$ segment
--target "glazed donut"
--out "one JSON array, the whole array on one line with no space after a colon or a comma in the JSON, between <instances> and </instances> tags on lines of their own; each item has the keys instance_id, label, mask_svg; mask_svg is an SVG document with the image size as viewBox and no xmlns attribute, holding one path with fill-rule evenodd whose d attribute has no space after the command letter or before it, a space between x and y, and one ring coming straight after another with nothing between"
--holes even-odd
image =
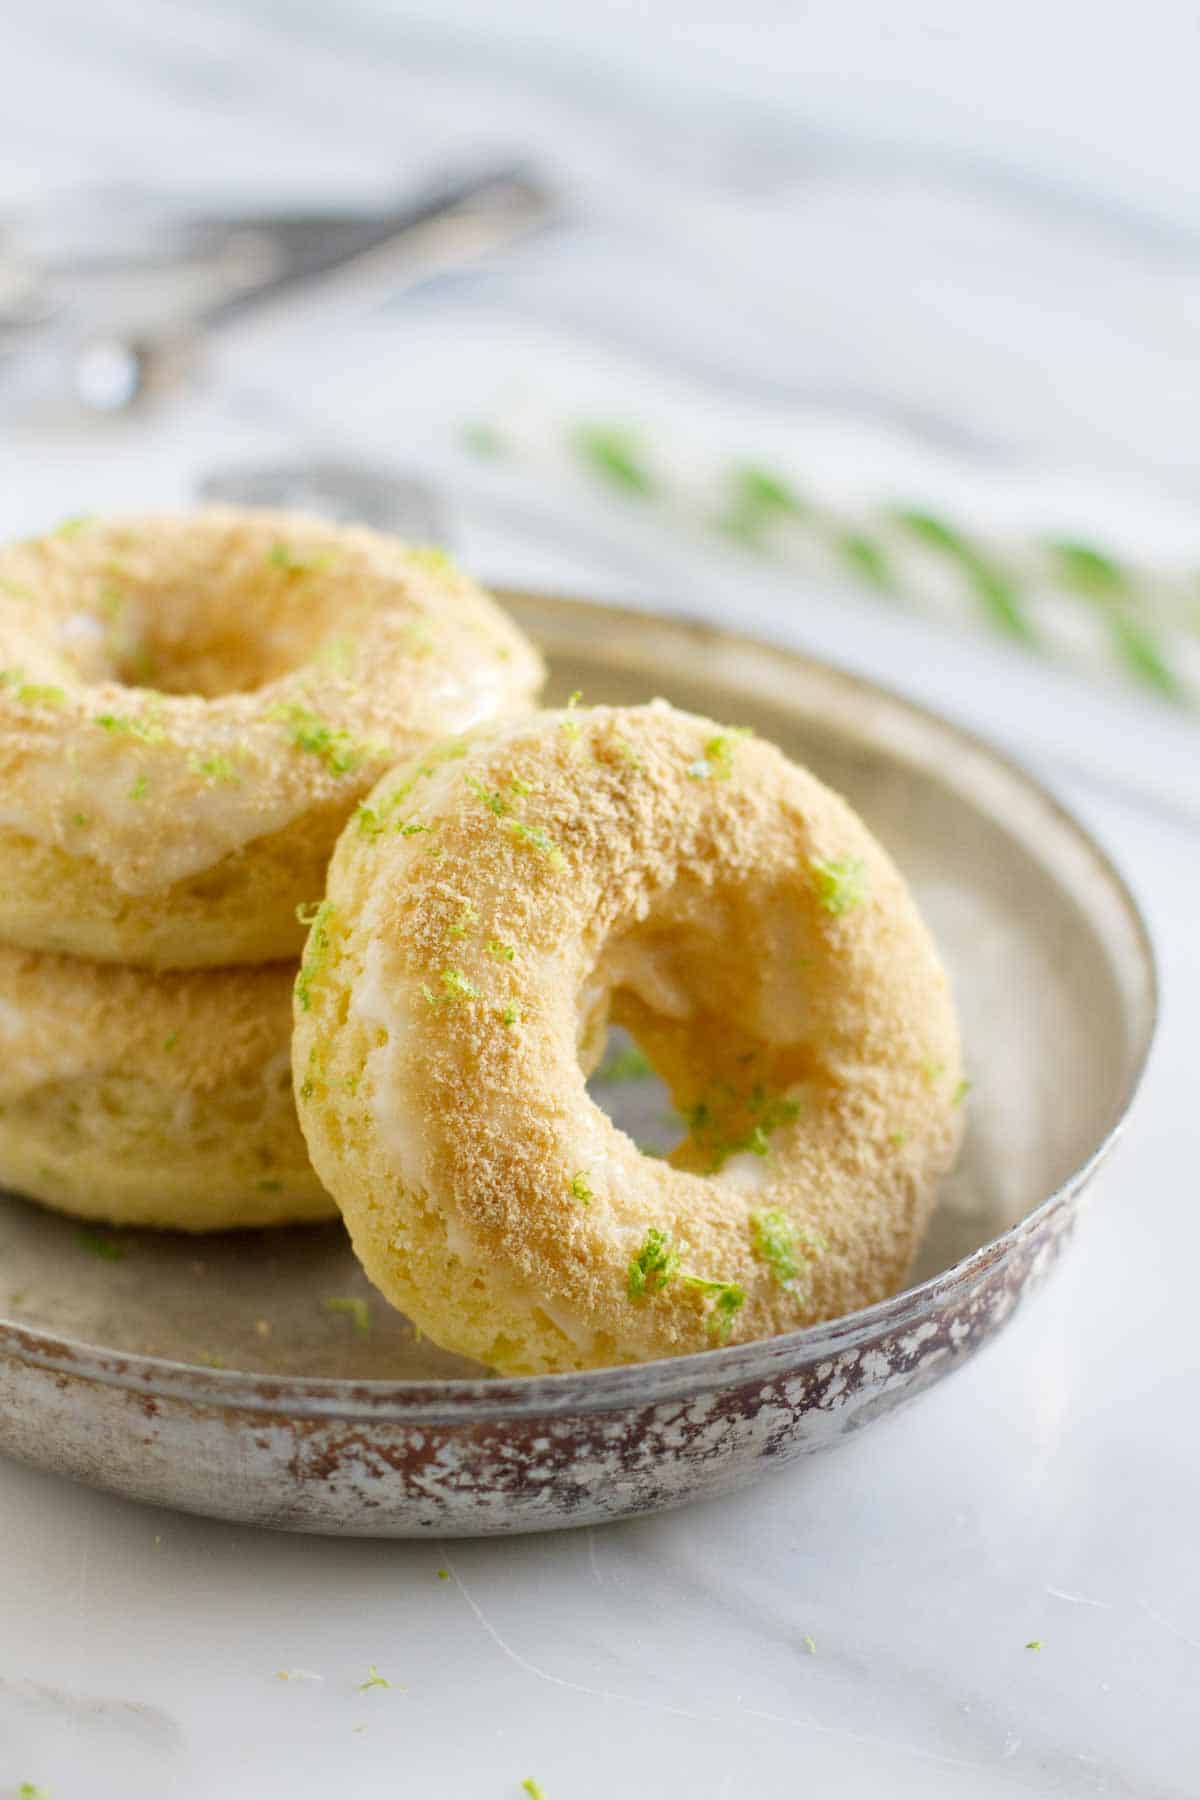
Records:
<instances>
[{"instance_id":1,"label":"glazed donut","mask_svg":"<svg viewBox=\"0 0 1200 1800\"><path fill-rule=\"evenodd\" d=\"M654 1358L772 1334L842 1314L887 1295L903 1281L960 1138L960 1062L954 1004L934 947L898 871L848 806L772 746L658 703L643 708L570 710L479 731L460 760L389 773L369 798L367 830L349 824L332 861L326 900L310 934L297 992L294 1065L301 1122L317 1172L338 1202L368 1277L433 1340L509 1373L557 1371ZM665 1162L642 1154L585 1090L610 1020L628 1027L667 1085L688 1133Z\"/></svg>"},{"instance_id":2,"label":"glazed donut","mask_svg":"<svg viewBox=\"0 0 1200 1800\"><path fill-rule=\"evenodd\" d=\"M290 1074L291 989L295 965L161 974L0 947L0 1185L64 1212L109 1223L205 1231L327 1218L337 1211L311 1169L295 1116Z\"/></svg>"},{"instance_id":3,"label":"glazed donut","mask_svg":"<svg viewBox=\"0 0 1200 1800\"><path fill-rule=\"evenodd\" d=\"M539 657L485 594L437 552L409 548L382 534L283 513L216 509L193 513L96 521L0 551L0 942L158 968L255 962L296 955L304 938L294 908L322 891L328 855L349 811L387 766L433 740L525 705L541 681Z\"/></svg>"}]
</instances>

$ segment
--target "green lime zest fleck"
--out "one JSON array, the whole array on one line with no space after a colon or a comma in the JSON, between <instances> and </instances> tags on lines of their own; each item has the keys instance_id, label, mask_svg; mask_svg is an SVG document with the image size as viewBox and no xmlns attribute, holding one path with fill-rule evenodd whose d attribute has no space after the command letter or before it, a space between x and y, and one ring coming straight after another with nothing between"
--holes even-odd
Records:
<instances>
[{"instance_id":1,"label":"green lime zest fleck","mask_svg":"<svg viewBox=\"0 0 1200 1800\"><path fill-rule=\"evenodd\" d=\"M502 1011L501 1017L503 1025L510 1028L520 1023L521 1019L520 1007L514 1003L509 1003Z\"/></svg>"},{"instance_id":2,"label":"green lime zest fleck","mask_svg":"<svg viewBox=\"0 0 1200 1800\"><path fill-rule=\"evenodd\" d=\"M165 1052L173 1051L176 1047L179 1041L179 1033L177 1030L170 1032L163 1041L162 1047Z\"/></svg>"},{"instance_id":3,"label":"green lime zest fleck","mask_svg":"<svg viewBox=\"0 0 1200 1800\"><path fill-rule=\"evenodd\" d=\"M473 904L468 900L462 906L454 921L447 927L445 935L448 939L456 939L462 937L479 922L479 915Z\"/></svg>"},{"instance_id":4,"label":"green lime zest fleck","mask_svg":"<svg viewBox=\"0 0 1200 1800\"><path fill-rule=\"evenodd\" d=\"M134 718L126 715L106 714L97 715L95 722L103 730L115 735L129 735L149 743L159 742L163 739L164 733L161 725L151 718Z\"/></svg>"},{"instance_id":5,"label":"green lime zest fleck","mask_svg":"<svg viewBox=\"0 0 1200 1800\"><path fill-rule=\"evenodd\" d=\"M276 541L267 552L266 561L270 566L286 574L304 575L319 572L331 566L335 559L335 553L331 550L307 554L296 553L286 542Z\"/></svg>"},{"instance_id":6,"label":"green lime zest fleck","mask_svg":"<svg viewBox=\"0 0 1200 1800\"><path fill-rule=\"evenodd\" d=\"M422 991L427 1002L435 1007L467 1002L472 1003L480 997L478 988L457 969L449 967L442 971L438 979L441 990L439 994L426 983L422 983Z\"/></svg>"},{"instance_id":7,"label":"green lime zest fleck","mask_svg":"<svg viewBox=\"0 0 1200 1800\"><path fill-rule=\"evenodd\" d=\"M693 779L729 780L733 773L734 750L739 740L752 735L750 728L734 728L708 738L703 748L703 754L688 766L687 773Z\"/></svg>"},{"instance_id":8,"label":"green lime zest fleck","mask_svg":"<svg viewBox=\"0 0 1200 1800\"><path fill-rule=\"evenodd\" d=\"M525 797L533 792L533 784L520 777L513 777L509 783L510 793L519 798Z\"/></svg>"},{"instance_id":9,"label":"green lime zest fleck","mask_svg":"<svg viewBox=\"0 0 1200 1800\"><path fill-rule=\"evenodd\" d=\"M530 825L523 821L512 819L505 819L505 826L517 840L527 843L549 862L551 868L560 869L565 866L565 858L560 848L554 844L542 827Z\"/></svg>"},{"instance_id":10,"label":"green lime zest fleck","mask_svg":"<svg viewBox=\"0 0 1200 1800\"><path fill-rule=\"evenodd\" d=\"M683 1284L701 1292L713 1295L713 1302L708 1315L707 1333L718 1343L724 1343L729 1337L734 1316L745 1303L746 1296L744 1291L738 1284L691 1275L682 1275L681 1280Z\"/></svg>"},{"instance_id":11,"label":"green lime zest fleck","mask_svg":"<svg viewBox=\"0 0 1200 1800\"><path fill-rule=\"evenodd\" d=\"M920 1066L921 1075L926 1084L932 1087L941 1079L945 1072L945 1066L944 1062L928 1057Z\"/></svg>"},{"instance_id":12,"label":"green lime zest fleck","mask_svg":"<svg viewBox=\"0 0 1200 1800\"><path fill-rule=\"evenodd\" d=\"M91 1229L81 1229L76 1234L76 1241L80 1248L100 1260L113 1262L123 1260L128 1253L128 1244L116 1238Z\"/></svg>"},{"instance_id":13,"label":"green lime zest fleck","mask_svg":"<svg viewBox=\"0 0 1200 1800\"><path fill-rule=\"evenodd\" d=\"M486 953L498 961L512 963L515 958L515 951L514 947L492 938L485 945Z\"/></svg>"},{"instance_id":14,"label":"green lime zest fleck","mask_svg":"<svg viewBox=\"0 0 1200 1800\"><path fill-rule=\"evenodd\" d=\"M679 1263L679 1252L671 1243L667 1234L652 1226L647 1231L641 1248L628 1265L626 1287L627 1296L632 1302L660 1292L677 1272Z\"/></svg>"},{"instance_id":15,"label":"green lime zest fleck","mask_svg":"<svg viewBox=\"0 0 1200 1800\"><path fill-rule=\"evenodd\" d=\"M619 755L632 770L641 770L644 765L641 757L625 737L620 736L615 739L615 746Z\"/></svg>"},{"instance_id":16,"label":"green lime zest fleck","mask_svg":"<svg viewBox=\"0 0 1200 1800\"><path fill-rule=\"evenodd\" d=\"M793 1287L803 1267L796 1254L799 1246L803 1244L814 1256L825 1253L829 1248L827 1240L819 1233L806 1226L797 1226L781 1208L768 1208L750 1216L751 1237L753 1252L771 1267L779 1284L784 1287Z\"/></svg>"},{"instance_id":17,"label":"green lime zest fleck","mask_svg":"<svg viewBox=\"0 0 1200 1800\"><path fill-rule=\"evenodd\" d=\"M656 485L643 459L641 447L634 433L615 427L598 424L583 424L572 433L572 447L585 465L608 484L628 495L646 497L653 493Z\"/></svg>"},{"instance_id":18,"label":"green lime zest fleck","mask_svg":"<svg viewBox=\"0 0 1200 1800\"><path fill-rule=\"evenodd\" d=\"M329 948L329 926L334 910L331 901L323 900L315 908L299 905L296 910L298 922L309 927L309 933L301 966L296 978L294 990L297 1003L303 1012L311 1009L312 987L326 959Z\"/></svg>"},{"instance_id":19,"label":"green lime zest fleck","mask_svg":"<svg viewBox=\"0 0 1200 1800\"><path fill-rule=\"evenodd\" d=\"M436 1574L437 1579L444 1581L448 1581L452 1579L450 1569L444 1568L437 1569Z\"/></svg>"},{"instance_id":20,"label":"green lime zest fleck","mask_svg":"<svg viewBox=\"0 0 1200 1800\"><path fill-rule=\"evenodd\" d=\"M832 916L839 917L859 906L866 898L867 888L865 866L861 859L849 855L834 859L811 858L810 863L819 905Z\"/></svg>"},{"instance_id":21,"label":"green lime zest fleck","mask_svg":"<svg viewBox=\"0 0 1200 1800\"><path fill-rule=\"evenodd\" d=\"M573 1197L578 1200L584 1205L589 1205L594 1196L594 1192L591 1187L585 1172L580 1170L573 1175L569 1185L569 1190Z\"/></svg>"},{"instance_id":22,"label":"green lime zest fleck","mask_svg":"<svg viewBox=\"0 0 1200 1800\"><path fill-rule=\"evenodd\" d=\"M510 810L499 791L486 789L483 784L473 777L464 776L466 784L471 791L499 820L505 818Z\"/></svg>"},{"instance_id":23,"label":"green lime zest fleck","mask_svg":"<svg viewBox=\"0 0 1200 1800\"><path fill-rule=\"evenodd\" d=\"M69 539L73 538L89 527L93 521L95 515L89 514L78 514L67 517L52 530L49 535L56 538Z\"/></svg>"},{"instance_id":24,"label":"green lime zest fleck","mask_svg":"<svg viewBox=\"0 0 1200 1800\"><path fill-rule=\"evenodd\" d=\"M146 774L139 774L131 785L128 797L134 801L139 801L145 798L149 790L149 782Z\"/></svg>"},{"instance_id":25,"label":"green lime zest fleck","mask_svg":"<svg viewBox=\"0 0 1200 1800\"><path fill-rule=\"evenodd\" d=\"M17 1790L18 1800L50 1800L48 1790L30 1781L22 1781Z\"/></svg>"},{"instance_id":26,"label":"green lime zest fleck","mask_svg":"<svg viewBox=\"0 0 1200 1800\"><path fill-rule=\"evenodd\" d=\"M768 1264L779 1284L786 1287L795 1283L800 1267L796 1257L796 1233L794 1223L782 1208L772 1207L750 1215L751 1239L755 1254Z\"/></svg>"},{"instance_id":27,"label":"green lime zest fleck","mask_svg":"<svg viewBox=\"0 0 1200 1800\"><path fill-rule=\"evenodd\" d=\"M1043 1642L1039 1639L1035 1639L1027 1642L1025 1648L1029 1650L1039 1651L1043 1649Z\"/></svg>"},{"instance_id":28,"label":"green lime zest fleck","mask_svg":"<svg viewBox=\"0 0 1200 1800\"><path fill-rule=\"evenodd\" d=\"M697 1146L712 1155L709 1173L718 1173L731 1156L748 1152L763 1158L769 1154L771 1136L783 1126L794 1121L802 1111L802 1100L786 1094L770 1095L761 1084L755 1084L748 1094L740 1095L732 1090L723 1090L710 1100L701 1100L684 1114L689 1133Z\"/></svg>"},{"instance_id":29,"label":"green lime zest fleck","mask_svg":"<svg viewBox=\"0 0 1200 1800\"><path fill-rule=\"evenodd\" d=\"M346 728L332 726L311 709L297 702L279 704L269 710L267 717L282 724L294 747L319 758L332 774L340 776L357 769L370 753L369 747L355 744Z\"/></svg>"},{"instance_id":30,"label":"green lime zest fleck","mask_svg":"<svg viewBox=\"0 0 1200 1800\"><path fill-rule=\"evenodd\" d=\"M815 1655L817 1650L816 1640L809 1634L805 1634L802 1639L803 1644L808 1654Z\"/></svg>"},{"instance_id":31,"label":"green lime zest fleck","mask_svg":"<svg viewBox=\"0 0 1200 1800\"><path fill-rule=\"evenodd\" d=\"M359 1685L359 1691L364 1692L376 1688L391 1688L391 1682L380 1674L375 1664L371 1663L368 1667L367 1679Z\"/></svg>"},{"instance_id":32,"label":"green lime zest fleck","mask_svg":"<svg viewBox=\"0 0 1200 1800\"><path fill-rule=\"evenodd\" d=\"M546 1800L546 1795L541 1785L532 1776L523 1780L521 1784L523 1791L530 1800Z\"/></svg>"},{"instance_id":33,"label":"green lime zest fleck","mask_svg":"<svg viewBox=\"0 0 1200 1800\"><path fill-rule=\"evenodd\" d=\"M71 824L77 828L82 828L86 827L89 821L88 816L79 812L72 814Z\"/></svg>"},{"instance_id":34,"label":"green lime zest fleck","mask_svg":"<svg viewBox=\"0 0 1200 1800\"><path fill-rule=\"evenodd\" d=\"M454 570L454 560L445 548L434 545L417 545L409 547L408 553L411 559L436 573L448 573Z\"/></svg>"},{"instance_id":35,"label":"green lime zest fleck","mask_svg":"<svg viewBox=\"0 0 1200 1800\"><path fill-rule=\"evenodd\" d=\"M323 1310L332 1314L344 1314L351 1318L355 1330L362 1334L368 1333L371 1327L370 1306L368 1299L354 1296L348 1297L337 1296L327 1298L322 1302Z\"/></svg>"},{"instance_id":36,"label":"green lime zest fleck","mask_svg":"<svg viewBox=\"0 0 1200 1800\"><path fill-rule=\"evenodd\" d=\"M952 1105L961 1106L973 1085L970 1079L963 1077L957 1084L952 1097Z\"/></svg>"},{"instance_id":37,"label":"green lime zest fleck","mask_svg":"<svg viewBox=\"0 0 1200 1800\"><path fill-rule=\"evenodd\" d=\"M910 1134L904 1129L891 1133L889 1139L892 1145L898 1148L903 1146L908 1140Z\"/></svg>"},{"instance_id":38,"label":"green lime zest fleck","mask_svg":"<svg viewBox=\"0 0 1200 1800\"><path fill-rule=\"evenodd\" d=\"M15 698L20 704L32 706L61 706L66 700L65 690L57 686L29 682L25 680L23 670L16 668L0 671L0 686L13 688Z\"/></svg>"},{"instance_id":39,"label":"green lime zest fleck","mask_svg":"<svg viewBox=\"0 0 1200 1800\"><path fill-rule=\"evenodd\" d=\"M218 751L203 757L193 756L190 760L190 768L214 785L237 783L241 778L229 757Z\"/></svg>"},{"instance_id":40,"label":"green lime zest fleck","mask_svg":"<svg viewBox=\"0 0 1200 1800\"><path fill-rule=\"evenodd\" d=\"M614 1085L636 1081L654 1073L653 1066L639 1047L633 1043L617 1048L604 1058L593 1078L599 1084Z\"/></svg>"}]
</instances>

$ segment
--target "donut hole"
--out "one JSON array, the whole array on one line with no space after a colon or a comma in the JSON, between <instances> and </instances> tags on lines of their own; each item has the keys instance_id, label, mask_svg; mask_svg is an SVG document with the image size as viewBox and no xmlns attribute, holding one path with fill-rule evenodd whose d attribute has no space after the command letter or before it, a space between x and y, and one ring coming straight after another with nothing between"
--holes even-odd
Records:
<instances>
[{"instance_id":1,"label":"donut hole","mask_svg":"<svg viewBox=\"0 0 1200 1800\"><path fill-rule=\"evenodd\" d=\"M209 699L260 690L314 659L326 658L334 671L352 656L352 620L361 613L361 594L348 569L339 576L330 552L313 543L291 544L264 536L253 545L218 534L192 545L169 575L139 564L135 546L123 560L106 561L71 588L70 605L59 616L58 648L67 670L79 680Z\"/></svg>"},{"instance_id":2,"label":"donut hole","mask_svg":"<svg viewBox=\"0 0 1200 1800\"><path fill-rule=\"evenodd\" d=\"M675 1166L703 1175L733 1173L753 1180L767 1171L778 1135L800 1117L819 1074L812 1038L807 983L814 963L808 922L784 892L771 890L715 895L696 884L679 884L654 910L653 917L606 947L581 1002L581 1060L596 1060L597 1019L610 1036L588 1085L592 1097L646 1154L667 1156Z\"/></svg>"}]
</instances>

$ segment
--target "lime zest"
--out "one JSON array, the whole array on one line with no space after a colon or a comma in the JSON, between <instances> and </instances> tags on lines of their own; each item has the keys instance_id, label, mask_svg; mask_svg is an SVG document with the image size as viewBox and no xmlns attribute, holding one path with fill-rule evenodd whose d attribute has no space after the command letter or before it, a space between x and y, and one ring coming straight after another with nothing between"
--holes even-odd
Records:
<instances>
[{"instance_id":1,"label":"lime zest","mask_svg":"<svg viewBox=\"0 0 1200 1800\"><path fill-rule=\"evenodd\" d=\"M510 963L515 960L515 947L495 939L490 939L484 946L486 953L498 961Z\"/></svg>"},{"instance_id":2,"label":"lime zest","mask_svg":"<svg viewBox=\"0 0 1200 1800\"><path fill-rule=\"evenodd\" d=\"M189 761L190 768L196 773L202 776L212 785L222 785L240 782L241 777L230 758L221 752L213 752L205 756L193 755Z\"/></svg>"},{"instance_id":3,"label":"lime zest","mask_svg":"<svg viewBox=\"0 0 1200 1800\"><path fill-rule=\"evenodd\" d=\"M428 984L422 983L422 992L427 1002L433 1007L441 1007L463 1002L472 1003L480 998L479 989L458 969L446 967L437 978L442 992L438 993Z\"/></svg>"},{"instance_id":4,"label":"lime zest","mask_svg":"<svg viewBox=\"0 0 1200 1800\"><path fill-rule=\"evenodd\" d=\"M456 918L446 929L445 935L447 939L457 939L462 937L479 922L479 914L471 901L467 900L463 904Z\"/></svg>"},{"instance_id":5,"label":"lime zest","mask_svg":"<svg viewBox=\"0 0 1200 1800\"><path fill-rule=\"evenodd\" d=\"M387 1689L391 1687L391 1682L380 1674L375 1663L371 1662L368 1666L367 1679L359 1685L359 1692L365 1692L375 1688L383 1688Z\"/></svg>"},{"instance_id":6,"label":"lime zest","mask_svg":"<svg viewBox=\"0 0 1200 1800\"><path fill-rule=\"evenodd\" d=\"M307 1012L311 1007L313 983L318 977L327 957L330 945L329 925L334 913L334 905L327 899L317 904L314 910L302 904L297 906L296 915L299 922L310 927L302 963L294 984L294 992L299 1009Z\"/></svg>"},{"instance_id":7,"label":"lime zest","mask_svg":"<svg viewBox=\"0 0 1200 1800\"><path fill-rule=\"evenodd\" d=\"M502 1011L501 1018L504 1026L510 1028L521 1022L521 1012L519 1006L514 1003L509 1003Z\"/></svg>"},{"instance_id":8,"label":"lime zest","mask_svg":"<svg viewBox=\"0 0 1200 1800\"><path fill-rule=\"evenodd\" d=\"M811 858L810 862L818 904L831 916L840 917L862 904L867 896L866 870L862 859L848 855L836 859Z\"/></svg>"},{"instance_id":9,"label":"lime zest","mask_svg":"<svg viewBox=\"0 0 1200 1800\"><path fill-rule=\"evenodd\" d=\"M361 1334L369 1333L371 1326L370 1303L366 1298L355 1296L332 1296L323 1300L322 1307L325 1312L332 1314L343 1314L351 1318L355 1330Z\"/></svg>"},{"instance_id":10,"label":"lime zest","mask_svg":"<svg viewBox=\"0 0 1200 1800\"><path fill-rule=\"evenodd\" d=\"M93 1229L84 1228L76 1232L76 1241L80 1248L100 1260L112 1262L124 1260L128 1253L129 1245L121 1240Z\"/></svg>"},{"instance_id":11,"label":"lime zest","mask_svg":"<svg viewBox=\"0 0 1200 1800\"><path fill-rule=\"evenodd\" d=\"M268 709L267 718L282 725L294 747L319 758L333 775L340 776L354 771L374 752L371 746L356 744L346 728L332 726L317 713L299 702L282 702Z\"/></svg>"},{"instance_id":12,"label":"lime zest","mask_svg":"<svg viewBox=\"0 0 1200 1800\"><path fill-rule=\"evenodd\" d=\"M287 575L304 575L318 573L330 567L337 558L333 549L305 554L296 553L285 541L278 540L269 548L265 559L268 565Z\"/></svg>"},{"instance_id":13,"label":"lime zest","mask_svg":"<svg viewBox=\"0 0 1200 1800\"><path fill-rule=\"evenodd\" d=\"M649 1227L641 1247L628 1264L626 1286L627 1298L636 1302L661 1291L677 1272L680 1258L679 1252L671 1243L667 1234L655 1227Z\"/></svg>"},{"instance_id":14,"label":"lime zest","mask_svg":"<svg viewBox=\"0 0 1200 1800\"><path fill-rule=\"evenodd\" d=\"M510 833L520 841L527 843L549 862L551 867L557 870L565 867L565 858L562 851L550 838L542 827L530 825L523 821L509 818L503 821Z\"/></svg>"},{"instance_id":15,"label":"lime zest","mask_svg":"<svg viewBox=\"0 0 1200 1800\"><path fill-rule=\"evenodd\" d=\"M714 1295L713 1302L709 1311L707 1327L709 1335L718 1343L724 1343L729 1337L734 1316L745 1303L746 1296L744 1290L735 1283L686 1274L680 1277L683 1284L703 1293Z\"/></svg>"},{"instance_id":16,"label":"lime zest","mask_svg":"<svg viewBox=\"0 0 1200 1800\"><path fill-rule=\"evenodd\" d=\"M22 705L59 707L66 702L66 691L58 686L26 681L23 670L18 668L0 671L0 686L13 688L15 699Z\"/></svg>"},{"instance_id":17,"label":"lime zest","mask_svg":"<svg viewBox=\"0 0 1200 1800\"><path fill-rule=\"evenodd\" d=\"M96 716L95 724L112 735L130 735L148 743L161 742L165 734L160 724L152 718L136 718L125 715L107 713Z\"/></svg>"},{"instance_id":18,"label":"lime zest","mask_svg":"<svg viewBox=\"0 0 1200 1800\"><path fill-rule=\"evenodd\" d=\"M573 1197L586 1206L590 1204L591 1200L595 1197L585 1172L580 1170L573 1175L569 1184L569 1190Z\"/></svg>"}]
</instances>

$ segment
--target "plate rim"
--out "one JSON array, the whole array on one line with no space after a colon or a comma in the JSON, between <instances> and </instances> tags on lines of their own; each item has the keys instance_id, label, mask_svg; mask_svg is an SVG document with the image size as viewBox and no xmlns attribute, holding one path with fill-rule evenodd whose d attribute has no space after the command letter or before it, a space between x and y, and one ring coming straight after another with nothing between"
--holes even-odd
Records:
<instances>
[{"instance_id":1,"label":"plate rim","mask_svg":"<svg viewBox=\"0 0 1200 1800\"><path fill-rule=\"evenodd\" d=\"M1005 749L927 705L838 663L755 634L736 631L682 611L664 612L536 589L493 588L500 605L549 607L576 620L601 614L614 624L644 629L648 622L719 648L723 645L764 653L805 674L887 706L977 758L1051 818L1104 882L1128 931L1140 984L1139 1005L1128 1009L1131 1055L1111 1124L1086 1158L1017 1221L949 1267L870 1305L829 1321L741 1344L606 1368L527 1376L450 1377L443 1380L274 1375L252 1370L214 1369L147 1353L119 1351L0 1317L0 1356L52 1373L144 1395L231 1412L292 1416L309 1422L480 1423L520 1415L592 1413L675 1401L838 1356L874 1336L898 1332L1011 1256L1086 1185L1117 1144L1143 1083L1159 1025L1161 982L1151 932L1135 896L1109 852L1051 789Z\"/></svg>"}]
</instances>

